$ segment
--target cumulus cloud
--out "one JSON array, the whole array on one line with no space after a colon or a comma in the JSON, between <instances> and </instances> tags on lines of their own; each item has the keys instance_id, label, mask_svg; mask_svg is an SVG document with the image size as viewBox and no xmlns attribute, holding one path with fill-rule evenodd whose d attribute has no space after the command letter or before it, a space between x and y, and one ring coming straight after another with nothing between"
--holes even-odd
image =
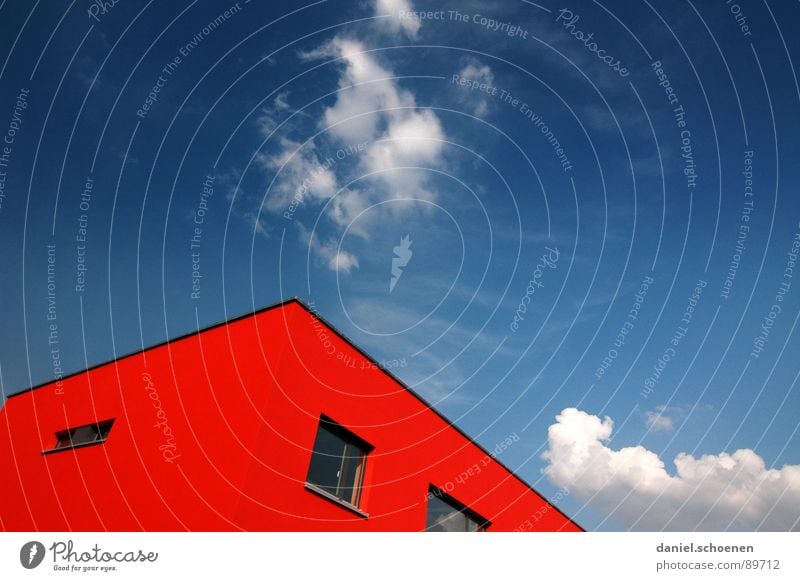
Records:
<instances>
[{"instance_id":1,"label":"cumulus cloud","mask_svg":"<svg viewBox=\"0 0 800 581\"><path fill-rule=\"evenodd\" d=\"M548 450L542 455L549 465L543 470L555 485L567 488L590 505L620 521L624 526L637 530L797 530L800 517L800 466L786 465L779 469L767 468L763 459L751 449L740 449L731 454L704 455L698 458L682 452L674 459L675 474L671 475L658 455L642 446L633 446L615 450L607 445L613 430L613 421L609 418L602 419L574 408L567 408L560 413L548 431Z\"/></svg>"},{"instance_id":2,"label":"cumulus cloud","mask_svg":"<svg viewBox=\"0 0 800 581\"><path fill-rule=\"evenodd\" d=\"M494 86L494 77L491 69L488 65L482 64L476 60L474 60L463 67L458 73L459 77L465 79L490 86ZM489 102L486 97L485 93L467 88L460 88L462 96L461 101L466 104L472 104L472 114L478 117L483 117L487 115L489 111Z\"/></svg>"},{"instance_id":3,"label":"cumulus cloud","mask_svg":"<svg viewBox=\"0 0 800 581\"><path fill-rule=\"evenodd\" d=\"M375 14L380 16L387 15L387 18L382 18L378 21L390 30L396 33L402 31L406 33L410 38L415 38L421 25L419 19L408 16L408 13L413 12L413 4L408 0L376 0L374 8Z\"/></svg>"}]
</instances>

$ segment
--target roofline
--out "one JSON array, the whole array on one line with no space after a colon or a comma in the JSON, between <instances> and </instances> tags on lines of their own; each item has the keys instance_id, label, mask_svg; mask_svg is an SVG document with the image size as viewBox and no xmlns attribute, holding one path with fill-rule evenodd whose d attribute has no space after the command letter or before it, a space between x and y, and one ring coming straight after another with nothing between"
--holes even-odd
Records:
<instances>
[{"instance_id":1,"label":"roofline","mask_svg":"<svg viewBox=\"0 0 800 581\"><path fill-rule=\"evenodd\" d=\"M547 499L544 495L539 492L529 483L492 454L432 405L422 396L383 366L373 357L360 347L345 334L299 298L295 296L291 300L296 302L312 315L328 327L351 347L377 367L381 371L401 386L424 405L442 419L448 426L452 428L483 452L515 478L540 497L544 499L562 516L579 529L585 533L584 528Z\"/></svg>"},{"instance_id":2,"label":"roofline","mask_svg":"<svg viewBox=\"0 0 800 581\"><path fill-rule=\"evenodd\" d=\"M234 323L295 302L304 306L301 300L295 296L241 315L215 323L157 343L124 354L114 358L68 374L63 376L57 380L50 380L21 390L6 396L7 400L51 385L59 381L64 381L71 378L107 365L118 362L133 356L138 355L199 334L220 327Z\"/></svg>"},{"instance_id":3,"label":"roofline","mask_svg":"<svg viewBox=\"0 0 800 581\"><path fill-rule=\"evenodd\" d=\"M58 380L51 380L22 390L6 396L7 400L51 385L57 381L62 381L110 364L195 336L207 331L234 323L294 303L300 306L312 316L320 321L362 356L374 364L376 368L402 387L445 422L448 426L456 431L470 443L491 458L511 475L540 497L544 499L562 516L581 531L585 532L584 528L563 512L530 484L491 453L438 410L417 392L396 376L335 326L297 296L292 297L238 316L215 323L167 340L142 348L63 376Z\"/></svg>"}]
</instances>

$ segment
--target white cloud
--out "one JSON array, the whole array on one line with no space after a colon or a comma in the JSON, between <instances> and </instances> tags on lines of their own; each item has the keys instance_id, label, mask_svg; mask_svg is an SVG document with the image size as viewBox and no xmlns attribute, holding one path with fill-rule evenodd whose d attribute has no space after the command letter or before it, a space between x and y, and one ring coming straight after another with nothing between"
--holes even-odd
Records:
<instances>
[{"instance_id":1,"label":"white cloud","mask_svg":"<svg viewBox=\"0 0 800 581\"><path fill-rule=\"evenodd\" d=\"M279 124L278 118L291 110L288 100L289 91L284 91L276 96L271 106L264 107L256 120L256 123L262 136L269 137Z\"/></svg>"},{"instance_id":2,"label":"white cloud","mask_svg":"<svg viewBox=\"0 0 800 581\"><path fill-rule=\"evenodd\" d=\"M328 215L339 227L350 227L352 232L368 239L370 226L388 217L395 217L418 200L433 201L436 196L425 185L427 177L424 169L441 165L445 135L440 120L432 110L418 107L413 93L399 86L392 71L381 65L360 41L348 38L336 37L317 50L306 54L306 58L338 57L343 65L339 80L340 89L334 104L326 108L320 123L326 134L345 147L366 143L365 151L357 158L356 167L365 178L363 186L340 193L330 204ZM352 221L367 208L385 201L401 199L411 201L406 203L384 204L364 216L357 226Z\"/></svg>"},{"instance_id":3,"label":"white cloud","mask_svg":"<svg viewBox=\"0 0 800 581\"><path fill-rule=\"evenodd\" d=\"M647 411L645 415L646 425L653 431L671 431L674 427L674 423L673 418L666 414L669 412L665 406L661 405L656 407L655 411Z\"/></svg>"},{"instance_id":4,"label":"white cloud","mask_svg":"<svg viewBox=\"0 0 800 581\"><path fill-rule=\"evenodd\" d=\"M638 530L797 530L800 517L800 465L786 465L779 469L768 469L760 456L750 449L740 449L731 454L705 455L698 458L682 452L675 459L676 475L670 475L658 455L641 446L613 450L606 443L612 435L613 421L607 417L603 419L568 407L558 415L548 431L548 449L542 456L549 463L544 471L553 483L567 488L590 505L620 521L627 527Z\"/></svg>"},{"instance_id":5,"label":"white cloud","mask_svg":"<svg viewBox=\"0 0 800 581\"><path fill-rule=\"evenodd\" d=\"M355 221L369 206L368 196L361 191L348 189L339 193L331 202L329 213L329 217L339 226L343 228L349 227L349 232L353 234L358 235L365 239L369 238L369 234L365 227L367 223L363 220Z\"/></svg>"},{"instance_id":6,"label":"white cloud","mask_svg":"<svg viewBox=\"0 0 800 581\"><path fill-rule=\"evenodd\" d=\"M403 171L402 175L389 171L395 168L414 166L426 167L439 165L445 137L439 119L431 109L418 109L413 93L399 87L392 72L380 66L372 55L358 41L336 38L327 47L345 60L346 66L340 79L340 86L344 88L338 95L336 103L325 111L323 125L329 127L331 135L346 143L368 142L367 150L362 159L362 170L367 173L377 172L373 178L387 188L377 193L380 200L404 197L431 199L431 195L422 187L423 176L411 171Z\"/></svg>"},{"instance_id":7,"label":"white cloud","mask_svg":"<svg viewBox=\"0 0 800 581\"><path fill-rule=\"evenodd\" d=\"M411 38L415 38L421 25L420 20L409 15L413 10L413 6L409 0L375 0L375 15L389 15L389 17L379 19L378 22L396 33L402 30Z\"/></svg>"},{"instance_id":8,"label":"white cloud","mask_svg":"<svg viewBox=\"0 0 800 581\"><path fill-rule=\"evenodd\" d=\"M274 105L276 109L282 111L289 110L290 106L288 102L289 91L283 91L276 96L274 100Z\"/></svg>"},{"instance_id":9,"label":"white cloud","mask_svg":"<svg viewBox=\"0 0 800 581\"><path fill-rule=\"evenodd\" d=\"M340 156L320 154L314 142L303 144L285 137L278 140L278 152L258 154L255 160L257 166L276 176L263 206L274 214L281 214L289 208L326 206L326 216L337 229L369 240L371 230L387 219L396 219L419 200L432 201L436 195L426 187L426 168L441 165L445 135L437 115L430 109L418 107L414 95L399 85L393 72L380 63L359 40L338 36L302 57L306 59L335 58L340 69L338 84L340 88L334 103L324 109L318 125L323 131L317 142L345 151L358 151L345 161ZM310 236L303 235L311 250L323 264L339 272L348 272L359 265L356 255L338 250L332 240L321 242ZM280 93L257 121L262 133L274 131L280 115L290 109L286 93ZM380 2L380 9L410 10L409 2ZM359 175L364 178L357 185L340 189L340 185Z\"/></svg>"},{"instance_id":10,"label":"white cloud","mask_svg":"<svg viewBox=\"0 0 800 581\"><path fill-rule=\"evenodd\" d=\"M434 200L437 196L425 186L426 176L425 169L439 166L445 136L437 116L430 110L408 112L391 120L385 134L369 146L362 163L364 172L374 172L371 179L379 183L382 188L379 194L381 199ZM395 205L393 209L403 208L403 205Z\"/></svg>"},{"instance_id":11,"label":"white cloud","mask_svg":"<svg viewBox=\"0 0 800 581\"><path fill-rule=\"evenodd\" d=\"M359 262L356 256L351 253L339 248L339 242L333 238L320 242L314 233L308 231L298 223L301 240L308 245L314 256L329 269L341 273L348 273L354 268L359 268Z\"/></svg>"},{"instance_id":12,"label":"white cloud","mask_svg":"<svg viewBox=\"0 0 800 581\"><path fill-rule=\"evenodd\" d=\"M343 142L351 144L375 140L380 134L379 123L396 115L401 115L402 111L390 111L400 107L416 107L413 95L397 86L392 72L382 67L362 43L356 40L342 37L336 37L318 49L304 55L308 59L334 57L339 58L344 65L339 81L340 90L334 105L326 109L321 123L322 127L328 128L328 133ZM379 112L380 109L391 109L386 112Z\"/></svg>"},{"instance_id":13,"label":"white cloud","mask_svg":"<svg viewBox=\"0 0 800 581\"><path fill-rule=\"evenodd\" d=\"M418 108L413 94L398 85L391 71L381 66L363 44L355 40L337 37L313 53L309 57L335 56L341 58L345 66L339 80L340 91L334 104L325 110L321 124L327 133L344 144L369 143L362 159L362 171L367 172L384 172L398 167L419 166L426 167L440 164L445 135L437 115L430 109ZM405 173L402 180L380 173L372 179L382 180L391 188L399 188L404 191L384 192L384 197L392 198L409 196L419 189L421 179L417 176L409 183L409 174Z\"/></svg>"},{"instance_id":14,"label":"white cloud","mask_svg":"<svg viewBox=\"0 0 800 581\"><path fill-rule=\"evenodd\" d=\"M380 142L369 148L367 158L367 166L374 171L404 166L431 165L439 162L444 136L440 123L436 115L431 110L427 110L415 111L406 114L397 116L390 121L387 132Z\"/></svg>"},{"instance_id":15,"label":"white cloud","mask_svg":"<svg viewBox=\"0 0 800 581\"><path fill-rule=\"evenodd\" d=\"M475 60L463 67L458 73L459 77L465 79L479 83L484 83L490 86L494 86L494 77L490 67ZM478 117L485 117L489 111L489 102L484 92L467 88L460 88L461 94L461 102L467 104L472 104L472 114Z\"/></svg>"},{"instance_id":16,"label":"white cloud","mask_svg":"<svg viewBox=\"0 0 800 581\"><path fill-rule=\"evenodd\" d=\"M268 193L264 203L266 208L277 213L285 211L294 199L300 204L329 200L338 190L337 178L332 168L333 164L330 160L319 161L313 141L301 146L301 144L286 138L281 138L279 152L275 154L257 153L255 163L265 169L276 173L276 179Z\"/></svg>"}]
</instances>

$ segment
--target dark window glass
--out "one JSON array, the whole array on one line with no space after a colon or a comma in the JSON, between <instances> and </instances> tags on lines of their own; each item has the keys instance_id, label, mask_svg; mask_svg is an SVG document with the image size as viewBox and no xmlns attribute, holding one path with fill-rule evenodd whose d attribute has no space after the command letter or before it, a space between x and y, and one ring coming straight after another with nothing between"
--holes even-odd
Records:
<instances>
[{"instance_id":1,"label":"dark window glass","mask_svg":"<svg viewBox=\"0 0 800 581\"><path fill-rule=\"evenodd\" d=\"M437 532L472 532L484 530L487 526L485 521L437 489L432 488L428 497L428 502L426 526L426 531Z\"/></svg>"},{"instance_id":2,"label":"dark window glass","mask_svg":"<svg viewBox=\"0 0 800 581\"><path fill-rule=\"evenodd\" d=\"M96 424L92 424L69 429L56 434L57 438L56 449L68 448L90 443L103 441L107 438L114 420L109 420Z\"/></svg>"},{"instance_id":3,"label":"dark window glass","mask_svg":"<svg viewBox=\"0 0 800 581\"><path fill-rule=\"evenodd\" d=\"M309 483L355 506L359 503L364 464L368 446L343 428L328 420L323 419L320 424L315 442L307 479Z\"/></svg>"},{"instance_id":4,"label":"dark window glass","mask_svg":"<svg viewBox=\"0 0 800 581\"><path fill-rule=\"evenodd\" d=\"M333 494L337 494L343 457L347 443L324 427L320 425L314 446L308 477L308 481Z\"/></svg>"},{"instance_id":5,"label":"dark window glass","mask_svg":"<svg viewBox=\"0 0 800 581\"><path fill-rule=\"evenodd\" d=\"M57 449L59 448L70 447L71 443L70 432L66 431L67 432L62 432L57 434L57 443L55 447Z\"/></svg>"}]
</instances>

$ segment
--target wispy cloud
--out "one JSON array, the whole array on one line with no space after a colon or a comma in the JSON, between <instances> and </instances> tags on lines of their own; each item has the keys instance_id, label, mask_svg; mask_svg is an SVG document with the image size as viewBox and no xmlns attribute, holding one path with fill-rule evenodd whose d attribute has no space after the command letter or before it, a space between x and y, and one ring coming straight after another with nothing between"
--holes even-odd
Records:
<instances>
[{"instance_id":1,"label":"wispy cloud","mask_svg":"<svg viewBox=\"0 0 800 581\"><path fill-rule=\"evenodd\" d=\"M315 233L307 230L298 222L298 228L301 240L308 245L311 251L319 262L331 270L342 273L348 273L354 268L359 268L359 262L356 256L340 248L340 242L333 238L322 241L320 241Z\"/></svg>"},{"instance_id":2,"label":"wispy cloud","mask_svg":"<svg viewBox=\"0 0 800 581\"><path fill-rule=\"evenodd\" d=\"M296 198L299 203L314 204L325 201L333 197L338 189L338 180L330 164L320 160L314 142L309 142L304 145L287 138L281 138L279 151L274 154L257 153L255 160L256 164L267 171L276 173L278 177L268 193L264 203L265 208L276 213L284 212Z\"/></svg>"},{"instance_id":3,"label":"wispy cloud","mask_svg":"<svg viewBox=\"0 0 800 581\"><path fill-rule=\"evenodd\" d=\"M653 431L670 431L674 429L674 425L673 418L668 415L665 415L665 411L664 406L660 406L654 411L646 411L646 425Z\"/></svg>"},{"instance_id":4,"label":"wispy cloud","mask_svg":"<svg viewBox=\"0 0 800 581\"><path fill-rule=\"evenodd\" d=\"M667 405L663 404L657 406L652 410L646 411L644 415L645 423L650 430L654 432L663 431L671 431L679 424L685 420L689 412L686 407L679 405Z\"/></svg>"},{"instance_id":5,"label":"wispy cloud","mask_svg":"<svg viewBox=\"0 0 800 581\"><path fill-rule=\"evenodd\" d=\"M476 59L470 59L468 63L458 72L459 78L471 82L477 83L479 85L484 84L489 87L494 87L494 76L490 67L486 64L482 63ZM478 117L485 117L489 112L491 103L484 92L467 88L459 92L460 101L465 104L471 104L471 110L472 114Z\"/></svg>"},{"instance_id":6,"label":"wispy cloud","mask_svg":"<svg viewBox=\"0 0 800 581\"><path fill-rule=\"evenodd\" d=\"M302 203L310 207L323 207L330 224L341 234L346 230L369 240L371 230L384 220L400 216L418 200L435 200L436 194L426 187L427 178L424 169L441 165L445 134L437 116L432 110L418 107L414 95L399 85L392 71L380 63L360 40L338 36L302 56L306 59L332 58L340 64L339 87L335 102L324 109L318 123L325 139L342 148L360 148L352 164L329 164L318 155L315 144L309 143L303 146L289 139L281 140L281 150L274 154L260 156L258 161L266 172L281 172L281 181L274 186L266 205L270 211L279 212L301 193ZM311 249L330 268L344 273L359 266L355 254L333 253L328 242L312 244ZM340 188L339 184L346 183L348 177L361 177L360 187Z\"/></svg>"}]
</instances>

